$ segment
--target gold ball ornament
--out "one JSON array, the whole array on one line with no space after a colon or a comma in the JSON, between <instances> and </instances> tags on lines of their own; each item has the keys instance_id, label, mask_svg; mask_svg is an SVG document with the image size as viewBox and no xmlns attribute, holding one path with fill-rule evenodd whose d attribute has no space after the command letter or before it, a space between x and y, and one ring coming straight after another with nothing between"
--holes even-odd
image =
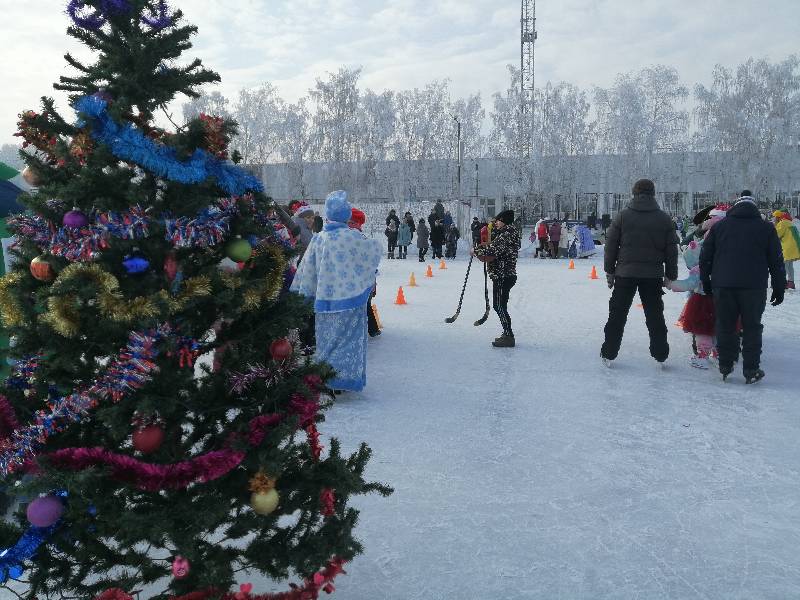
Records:
<instances>
[{"instance_id":1,"label":"gold ball ornament","mask_svg":"<svg viewBox=\"0 0 800 600\"><path fill-rule=\"evenodd\" d=\"M38 187L41 183L41 179L37 173L32 169L28 166L23 170L21 174L26 183L33 187Z\"/></svg>"},{"instance_id":2,"label":"gold ball ornament","mask_svg":"<svg viewBox=\"0 0 800 600\"><path fill-rule=\"evenodd\" d=\"M280 499L279 495L275 489L271 489L265 492L254 492L251 496L251 506L256 513L265 516L270 514L275 511L279 504Z\"/></svg>"}]
</instances>

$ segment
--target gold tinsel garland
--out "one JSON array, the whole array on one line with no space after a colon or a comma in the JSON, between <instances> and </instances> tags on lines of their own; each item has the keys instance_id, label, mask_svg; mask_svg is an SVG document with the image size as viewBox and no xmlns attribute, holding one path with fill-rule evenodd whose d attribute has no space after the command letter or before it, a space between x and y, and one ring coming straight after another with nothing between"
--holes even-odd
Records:
<instances>
[{"instance_id":1,"label":"gold tinsel garland","mask_svg":"<svg viewBox=\"0 0 800 600\"><path fill-rule=\"evenodd\" d=\"M190 299L212 295L212 288L209 278L201 276L185 280L182 291L174 298L164 289L149 297L137 297L131 300L125 300L122 296L117 279L98 265L74 263L61 272L51 288L51 292L57 292L70 281L84 279L90 285L97 289L96 303L101 313L116 322L128 323L143 319L154 318L162 313L173 314L183 309ZM61 296L53 296L48 299L48 311L39 318L47 324L64 337L74 337L80 330L80 300L76 294L68 294Z\"/></svg>"},{"instance_id":2,"label":"gold tinsel garland","mask_svg":"<svg viewBox=\"0 0 800 600\"><path fill-rule=\"evenodd\" d=\"M277 299L283 287L284 281L284 273L287 265L287 261L281 248L276 246L258 246L255 251L255 256L266 254L271 258L273 266L266 278L258 282L243 293L243 310L249 311L258 309L264 301L271 302Z\"/></svg>"},{"instance_id":3,"label":"gold tinsel garland","mask_svg":"<svg viewBox=\"0 0 800 600\"><path fill-rule=\"evenodd\" d=\"M26 325L26 321L23 310L18 300L14 295L12 290L22 282L25 275L21 272L11 272L0 278L0 318L5 327L13 327Z\"/></svg>"}]
</instances>

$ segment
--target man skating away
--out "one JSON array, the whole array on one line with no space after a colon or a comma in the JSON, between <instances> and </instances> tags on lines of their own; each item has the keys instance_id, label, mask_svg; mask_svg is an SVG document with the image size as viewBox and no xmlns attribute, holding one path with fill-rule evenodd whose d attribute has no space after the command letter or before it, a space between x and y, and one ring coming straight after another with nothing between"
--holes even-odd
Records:
<instances>
[{"instance_id":1,"label":"man skating away","mask_svg":"<svg viewBox=\"0 0 800 600\"><path fill-rule=\"evenodd\" d=\"M612 361L617 358L631 304L637 291L643 305L650 341L650 353L655 360L663 364L669 354L666 323L664 318L663 289L666 279L673 282L678 276L678 239L671 218L659 208L655 198L655 185L651 180L643 179L636 182L632 190L633 198L627 207L616 216L608 230L604 264L608 285L613 290L609 304L609 318L604 330L605 340L601 349L601 356L605 365L610 367Z\"/></svg>"},{"instance_id":2,"label":"man skating away","mask_svg":"<svg viewBox=\"0 0 800 600\"><path fill-rule=\"evenodd\" d=\"M499 318L504 331L493 343L493 347L515 347L515 339L512 327L512 322L507 308L510 292L517 280L516 265L520 244L519 234L516 228L512 225L514 221L514 210L505 210L496 216L492 230L491 241L487 244L478 246L471 250L471 254L477 257L488 265L488 273L493 283L493 307Z\"/></svg>"},{"instance_id":3,"label":"man skating away","mask_svg":"<svg viewBox=\"0 0 800 600\"><path fill-rule=\"evenodd\" d=\"M747 383L755 383L765 376L760 367L763 328L761 321L766 305L768 274L772 284L771 305L777 306L783 303L786 281L781 243L774 227L762 217L749 190L744 190L738 202L728 211L726 219L715 224L710 230L701 250L700 267L704 291L708 294L713 292L716 315L716 330L720 372L724 379L731 374L740 352L737 324L741 321L741 350L743 361L743 374Z\"/></svg>"},{"instance_id":4,"label":"man skating away","mask_svg":"<svg viewBox=\"0 0 800 600\"><path fill-rule=\"evenodd\" d=\"M470 227L472 239L472 243L473 247L479 245L480 241L480 233L483 226L484 226L477 217L473 217L473 219Z\"/></svg>"}]
</instances>

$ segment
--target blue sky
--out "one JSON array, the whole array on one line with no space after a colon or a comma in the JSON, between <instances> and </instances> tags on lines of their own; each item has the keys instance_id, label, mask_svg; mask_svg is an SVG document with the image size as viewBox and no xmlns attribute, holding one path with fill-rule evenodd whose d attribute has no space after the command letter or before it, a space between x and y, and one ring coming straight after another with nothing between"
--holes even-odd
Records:
<instances>
[{"instance_id":1,"label":"blue sky","mask_svg":"<svg viewBox=\"0 0 800 600\"><path fill-rule=\"evenodd\" d=\"M227 95L234 95L239 88L269 81L277 85L283 97L291 101L303 95L319 76L342 65L363 67L362 85L378 90L416 88L434 79L450 78L453 97L480 91L488 110L492 93L507 88L506 64L519 62L519 3L515 0L291 0L186 0L176 3L200 30L191 53L222 74L223 84L217 88ZM539 41L537 47L537 83L566 80L585 87L612 84L616 74L659 63L676 66L687 84L708 83L715 63L733 67L750 56L782 59L799 48L800 1L792 0L541 0L537 2ZM68 20L63 11L66 0L4 0L0 56L5 87L0 97L0 143L11 142L18 111L36 107L39 95L52 94L51 85L64 70L63 54L67 49L82 54L65 32Z\"/></svg>"}]
</instances>

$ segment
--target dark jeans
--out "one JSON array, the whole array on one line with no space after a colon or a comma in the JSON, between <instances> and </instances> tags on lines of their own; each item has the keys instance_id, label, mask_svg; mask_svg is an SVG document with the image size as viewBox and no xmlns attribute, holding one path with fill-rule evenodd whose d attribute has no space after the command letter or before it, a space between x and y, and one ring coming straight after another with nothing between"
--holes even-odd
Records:
<instances>
[{"instance_id":1,"label":"dark jeans","mask_svg":"<svg viewBox=\"0 0 800 600\"><path fill-rule=\"evenodd\" d=\"M621 344L628 315L632 302L637 290L643 305L647 327L650 339L650 350L651 356L660 362L665 361L669 354L669 347L667 339L667 328L664 317L662 278L628 278L616 277L613 291L609 304L609 318L604 330L605 338L601 351L602 357L612 360L617 358Z\"/></svg>"},{"instance_id":2,"label":"dark jeans","mask_svg":"<svg viewBox=\"0 0 800 600\"><path fill-rule=\"evenodd\" d=\"M514 286L517 280L516 276L509 277L497 280L493 280L493 307L499 318L503 329L503 334L509 336L513 337L512 322L507 307L511 290Z\"/></svg>"},{"instance_id":3,"label":"dark jeans","mask_svg":"<svg viewBox=\"0 0 800 600\"><path fill-rule=\"evenodd\" d=\"M419 257L420 261L424 261L426 255L428 251L427 247L423 248L419 248Z\"/></svg>"},{"instance_id":4,"label":"dark jeans","mask_svg":"<svg viewBox=\"0 0 800 600\"><path fill-rule=\"evenodd\" d=\"M396 239L388 238L388 245L387 243L389 253L393 253L395 250L397 244L397 240Z\"/></svg>"},{"instance_id":5,"label":"dark jeans","mask_svg":"<svg viewBox=\"0 0 800 600\"><path fill-rule=\"evenodd\" d=\"M432 252L432 258L434 259L443 257L442 252L442 245L436 245L432 244L433 251Z\"/></svg>"},{"instance_id":6,"label":"dark jeans","mask_svg":"<svg viewBox=\"0 0 800 600\"><path fill-rule=\"evenodd\" d=\"M716 333L720 368L731 368L738 359L740 350L737 326L740 319L742 328L741 351L744 371L756 371L760 366L760 359L762 348L762 338L763 326L761 322L767 299L767 292L763 289L716 288L713 293L716 313Z\"/></svg>"},{"instance_id":7,"label":"dark jeans","mask_svg":"<svg viewBox=\"0 0 800 600\"><path fill-rule=\"evenodd\" d=\"M407 245L405 246L398 246L399 252L399 257L402 258L407 258L407 253L408 247Z\"/></svg>"}]
</instances>

